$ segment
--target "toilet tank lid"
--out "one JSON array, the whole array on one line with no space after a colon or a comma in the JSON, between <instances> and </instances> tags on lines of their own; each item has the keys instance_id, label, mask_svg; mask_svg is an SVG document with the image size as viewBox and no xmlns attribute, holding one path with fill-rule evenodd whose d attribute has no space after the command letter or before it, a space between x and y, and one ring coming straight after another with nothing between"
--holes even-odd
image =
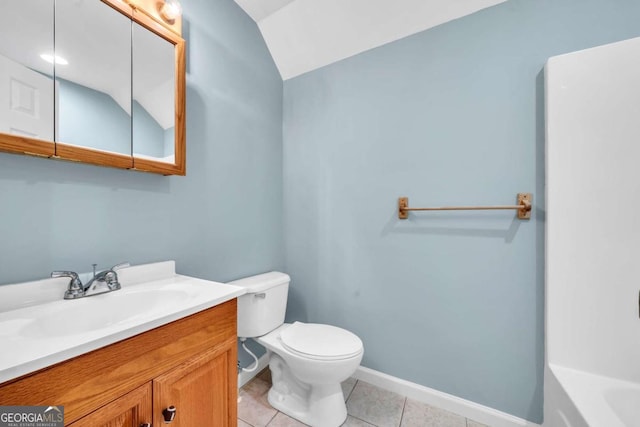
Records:
<instances>
[{"instance_id":1,"label":"toilet tank lid","mask_svg":"<svg viewBox=\"0 0 640 427\"><path fill-rule=\"evenodd\" d=\"M247 289L247 293L254 293L261 292L280 285L288 284L290 281L290 276L284 273L274 271L239 279L228 283L228 284L241 287Z\"/></svg>"}]
</instances>

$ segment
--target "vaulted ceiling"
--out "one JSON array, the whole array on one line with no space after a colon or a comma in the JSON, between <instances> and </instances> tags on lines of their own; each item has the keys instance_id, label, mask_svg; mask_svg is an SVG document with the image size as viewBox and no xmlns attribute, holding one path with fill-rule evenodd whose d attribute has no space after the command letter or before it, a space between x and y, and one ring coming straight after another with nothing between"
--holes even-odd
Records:
<instances>
[{"instance_id":1,"label":"vaulted ceiling","mask_svg":"<svg viewBox=\"0 0 640 427\"><path fill-rule=\"evenodd\" d=\"M257 23L283 79L288 79L384 44L391 42L502 2L507 0L235 0Z\"/></svg>"}]
</instances>

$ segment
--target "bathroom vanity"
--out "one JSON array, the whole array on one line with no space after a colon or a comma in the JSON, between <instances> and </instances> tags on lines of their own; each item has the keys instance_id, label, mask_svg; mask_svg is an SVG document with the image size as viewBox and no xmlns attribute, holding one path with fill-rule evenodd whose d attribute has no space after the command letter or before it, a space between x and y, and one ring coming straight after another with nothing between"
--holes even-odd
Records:
<instances>
[{"instance_id":1,"label":"bathroom vanity","mask_svg":"<svg viewBox=\"0 0 640 427\"><path fill-rule=\"evenodd\" d=\"M237 394L236 347L236 299L135 336L0 385L0 402L4 405L65 405L65 425L92 427L106 425L117 420L132 420L121 425L163 424L163 409L173 406L177 409L175 422L176 426L230 426L237 422L236 407Z\"/></svg>"},{"instance_id":2,"label":"bathroom vanity","mask_svg":"<svg viewBox=\"0 0 640 427\"><path fill-rule=\"evenodd\" d=\"M125 316L102 328L102 332L92 329L83 330L82 323L91 319L78 319L78 333L73 332L74 325L67 325L70 330L48 338L32 339L36 331L51 332L35 319L25 320L34 307L27 307L0 313L0 338L4 344L0 359L0 405L19 405L64 406L65 426L161 426L171 417L171 407L175 408L175 418L171 423L176 426L235 426L237 422L237 392L236 297L244 291L233 286L176 275L134 285L129 284L135 276L149 276L136 271L132 273L122 270L123 290L107 295L85 298L90 306L103 305L105 310L116 309L108 304L116 304L124 311L129 310L123 302L141 296L149 302L151 315L147 315L143 305L133 320ZM55 301L35 306L39 319L45 318L55 310L48 305L66 304L65 308L76 315L74 305L83 301ZM160 295L162 309L154 309L154 295ZM158 263L166 270L173 270L173 263ZM105 339L113 342L104 346ZM33 346L30 340L40 344Z\"/></svg>"}]
</instances>

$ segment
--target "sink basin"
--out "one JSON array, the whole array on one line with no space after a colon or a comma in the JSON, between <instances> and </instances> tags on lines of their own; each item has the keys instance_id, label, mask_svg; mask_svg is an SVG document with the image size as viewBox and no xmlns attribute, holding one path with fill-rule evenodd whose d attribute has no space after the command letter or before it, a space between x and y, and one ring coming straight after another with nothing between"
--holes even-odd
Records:
<instances>
[{"instance_id":1,"label":"sink basin","mask_svg":"<svg viewBox=\"0 0 640 427\"><path fill-rule=\"evenodd\" d=\"M167 308L167 305L178 305L189 297L189 292L179 290L158 288L159 289L145 289L129 291L125 290L116 291L76 300L65 301L48 307L35 318L25 324L21 330L21 335L34 338L64 336L92 332L130 322L143 318Z\"/></svg>"}]
</instances>

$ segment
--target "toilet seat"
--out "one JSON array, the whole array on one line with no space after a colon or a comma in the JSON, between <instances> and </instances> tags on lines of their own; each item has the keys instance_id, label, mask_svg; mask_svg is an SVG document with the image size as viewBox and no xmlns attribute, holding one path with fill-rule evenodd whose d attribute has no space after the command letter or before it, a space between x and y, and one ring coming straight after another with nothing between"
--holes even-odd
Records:
<instances>
[{"instance_id":1,"label":"toilet seat","mask_svg":"<svg viewBox=\"0 0 640 427\"><path fill-rule=\"evenodd\" d=\"M321 324L308 324L300 322L295 322L280 333L280 340L283 346L289 351L295 354L306 358L318 360L339 360L348 359L358 355L362 352L363 348L362 341L354 334L344 329L333 326Z\"/></svg>"}]
</instances>

